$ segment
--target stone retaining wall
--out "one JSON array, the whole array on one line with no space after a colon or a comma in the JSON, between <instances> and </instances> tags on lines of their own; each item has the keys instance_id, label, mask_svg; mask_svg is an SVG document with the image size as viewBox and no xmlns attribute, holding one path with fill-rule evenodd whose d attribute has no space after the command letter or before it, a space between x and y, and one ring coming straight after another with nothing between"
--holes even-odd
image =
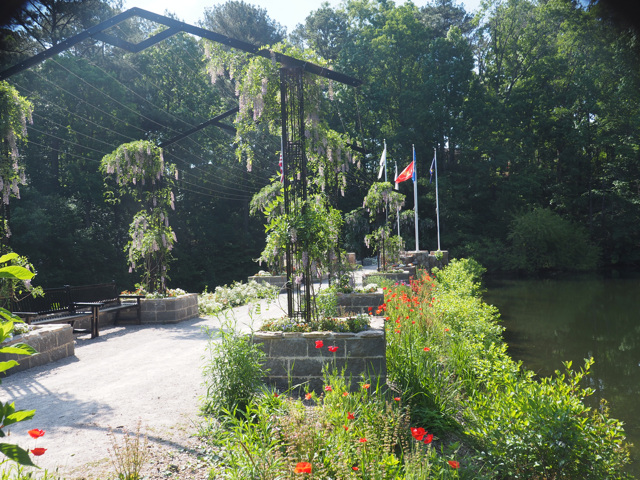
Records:
<instances>
[{"instance_id":1,"label":"stone retaining wall","mask_svg":"<svg viewBox=\"0 0 640 480\"><path fill-rule=\"evenodd\" d=\"M400 255L401 261L404 263L412 263L431 272L431 269L435 267L442 268L448 264L448 251L442 251L443 257L439 262L435 257L436 251L408 251L410 252L405 252Z\"/></svg>"},{"instance_id":2,"label":"stone retaining wall","mask_svg":"<svg viewBox=\"0 0 640 480\"><path fill-rule=\"evenodd\" d=\"M358 388L358 382L362 380L361 374L367 374L367 381L386 383L386 347L384 329L372 329L357 334L349 333L318 332L296 333L270 332L255 332L253 342L262 344L266 357L265 367L271 370L265 379L266 383L282 391L289 389L288 375L291 375L292 386L308 382L309 389L319 394L323 392L322 368L326 364L334 363L339 372L346 367L345 376L347 384L351 376L351 390ZM328 351L328 346L337 346L338 350L334 354ZM316 340L322 340L325 345L321 348L316 348ZM305 391L303 386L299 391Z\"/></svg>"},{"instance_id":3,"label":"stone retaining wall","mask_svg":"<svg viewBox=\"0 0 640 480\"><path fill-rule=\"evenodd\" d=\"M338 308L347 313L358 314L360 313L369 314L369 306L375 311L378 307L384 303L384 295L380 288L378 292L370 293L359 293L343 294L339 293L337 296Z\"/></svg>"},{"instance_id":4,"label":"stone retaining wall","mask_svg":"<svg viewBox=\"0 0 640 480\"><path fill-rule=\"evenodd\" d=\"M168 324L175 323L199 317L198 306L198 294L187 294L178 297L174 297L157 299L143 299L141 302L141 316L143 324L154 323Z\"/></svg>"},{"instance_id":5,"label":"stone retaining wall","mask_svg":"<svg viewBox=\"0 0 640 480\"><path fill-rule=\"evenodd\" d=\"M20 364L0 374L0 376L10 375L33 367L44 365L69 356L74 355L75 351L73 330L71 326L67 325L43 325L35 326L35 329L27 333L16 336L12 339L2 344L2 347L10 346L19 343L25 343L29 345L40 353L31 356L8 354L0 354L0 362L12 360L16 361Z\"/></svg>"},{"instance_id":6,"label":"stone retaining wall","mask_svg":"<svg viewBox=\"0 0 640 480\"><path fill-rule=\"evenodd\" d=\"M266 283L270 285L276 285L274 286L284 287L286 280L286 276L282 275L274 276L252 276L248 277L248 281L255 281L259 283Z\"/></svg>"},{"instance_id":7,"label":"stone retaining wall","mask_svg":"<svg viewBox=\"0 0 640 480\"><path fill-rule=\"evenodd\" d=\"M371 282L368 279L371 277L377 276L394 281L402 281L409 282L409 272L404 271L401 273L392 273L374 272L370 274L363 276L362 281L363 286Z\"/></svg>"}]
</instances>

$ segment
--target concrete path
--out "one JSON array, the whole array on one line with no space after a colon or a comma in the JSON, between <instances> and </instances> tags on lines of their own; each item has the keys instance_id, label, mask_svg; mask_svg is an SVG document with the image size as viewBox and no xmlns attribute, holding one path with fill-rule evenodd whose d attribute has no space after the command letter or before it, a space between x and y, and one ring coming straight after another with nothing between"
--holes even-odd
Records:
<instances>
[{"instance_id":1,"label":"concrete path","mask_svg":"<svg viewBox=\"0 0 640 480\"><path fill-rule=\"evenodd\" d=\"M35 419L14 425L7 440L31 450L36 443L26 432L34 428L46 430L45 436L37 440L37 446L47 448L47 452L36 460L39 466L50 469L61 466L67 474L85 465L103 464L108 468L109 428L126 428L133 431L139 419L147 430L150 443L170 443L177 447L184 446L195 431L198 421L198 397L204 393L201 374L208 338L202 327L209 327L215 332L220 323L216 318L199 318L173 325L128 325L104 329L96 340L84 335L76 339L75 355L53 363L14 374L4 379L0 388L0 401L15 401L17 409L36 409ZM268 306L262 301L260 314L249 314L249 306L239 307L231 311L244 331L253 323L257 326L264 319L283 316L284 312L275 304ZM278 302L286 305L286 297Z\"/></svg>"}]
</instances>

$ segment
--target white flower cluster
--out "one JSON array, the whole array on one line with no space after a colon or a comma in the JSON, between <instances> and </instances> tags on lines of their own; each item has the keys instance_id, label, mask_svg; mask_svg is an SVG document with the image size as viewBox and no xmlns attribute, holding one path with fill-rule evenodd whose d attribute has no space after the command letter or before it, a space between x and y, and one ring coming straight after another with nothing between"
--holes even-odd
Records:
<instances>
[{"instance_id":1,"label":"white flower cluster","mask_svg":"<svg viewBox=\"0 0 640 480\"><path fill-rule=\"evenodd\" d=\"M235 282L230 286L217 286L214 292L204 292L199 295L198 302L200 313L202 315L212 315L228 308L244 305L254 300L269 298L274 298L280 290L280 287L251 281L246 284L239 282Z\"/></svg>"}]
</instances>

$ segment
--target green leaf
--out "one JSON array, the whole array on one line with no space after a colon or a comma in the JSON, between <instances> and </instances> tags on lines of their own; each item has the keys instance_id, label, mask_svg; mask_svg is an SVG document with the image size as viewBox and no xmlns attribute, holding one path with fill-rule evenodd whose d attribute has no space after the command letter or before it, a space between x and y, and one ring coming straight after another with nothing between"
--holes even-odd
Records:
<instances>
[{"instance_id":1,"label":"green leaf","mask_svg":"<svg viewBox=\"0 0 640 480\"><path fill-rule=\"evenodd\" d=\"M19 317L8 310L4 308L0 307L0 316L2 316L8 320L11 321L20 323L24 323L24 321Z\"/></svg>"},{"instance_id":2,"label":"green leaf","mask_svg":"<svg viewBox=\"0 0 640 480\"><path fill-rule=\"evenodd\" d=\"M17 253L13 252L1 256L0 259L0 263L4 263L19 257L19 256Z\"/></svg>"},{"instance_id":3,"label":"green leaf","mask_svg":"<svg viewBox=\"0 0 640 480\"><path fill-rule=\"evenodd\" d=\"M11 361L4 362L0 362L0 372L6 371L7 370L11 368L19 365L19 363L13 360L9 360Z\"/></svg>"},{"instance_id":4,"label":"green leaf","mask_svg":"<svg viewBox=\"0 0 640 480\"><path fill-rule=\"evenodd\" d=\"M28 345L23 343L19 343L8 347L0 348L0 353L10 353L24 355L33 355L38 353L34 348Z\"/></svg>"},{"instance_id":5,"label":"green leaf","mask_svg":"<svg viewBox=\"0 0 640 480\"><path fill-rule=\"evenodd\" d=\"M36 409L28 411L17 411L5 417L3 422L5 426L19 422L32 419L36 413Z\"/></svg>"},{"instance_id":6,"label":"green leaf","mask_svg":"<svg viewBox=\"0 0 640 480\"><path fill-rule=\"evenodd\" d=\"M13 444L4 443L0 443L0 451L9 458L14 461L22 465L27 466L32 466L38 468L31 460L28 451L25 450Z\"/></svg>"},{"instance_id":7,"label":"green leaf","mask_svg":"<svg viewBox=\"0 0 640 480\"><path fill-rule=\"evenodd\" d=\"M7 267L0 268L0 278L10 278L22 280L29 280L34 277L34 273L21 266L9 266Z\"/></svg>"}]
</instances>

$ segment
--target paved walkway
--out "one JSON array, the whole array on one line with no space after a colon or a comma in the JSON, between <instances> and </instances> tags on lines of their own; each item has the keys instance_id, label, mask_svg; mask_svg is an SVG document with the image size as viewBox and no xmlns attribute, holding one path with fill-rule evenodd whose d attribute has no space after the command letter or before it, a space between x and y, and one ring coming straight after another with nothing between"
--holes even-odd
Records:
<instances>
[{"instance_id":1,"label":"paved walkway","mask_svg":"<svg viewBox=\"0 0 640 480\"><path fill-rule=\"evenodd\" d=\"M68 472L88 463L103 463L108 466L109 427L134 429L139 419L148 430L149 442L186 444L198 421L198 397L204 393L201 372L208 338L202 327L209 327L215 332L220 322L214 318L199 318L173 325L128 325L104 329L96 340L84 335L76 339L75 356L11 375L5 379L0 387L0 401L14 400L18 409L36 409L35 419L14 425L8 441L32 449L36 443L26 434L27 430L35 428L46 430L46 435L38 440L37 446L49 449L36 463L41 467L51 469L61 465ZM250 314L247 306L236 308L232 311L242 329L247 331L252 321L257 326L264 319L282 316L283 312L274 304L268 306L262 301L260 315Z\"/></svg>"}]
</instances>

